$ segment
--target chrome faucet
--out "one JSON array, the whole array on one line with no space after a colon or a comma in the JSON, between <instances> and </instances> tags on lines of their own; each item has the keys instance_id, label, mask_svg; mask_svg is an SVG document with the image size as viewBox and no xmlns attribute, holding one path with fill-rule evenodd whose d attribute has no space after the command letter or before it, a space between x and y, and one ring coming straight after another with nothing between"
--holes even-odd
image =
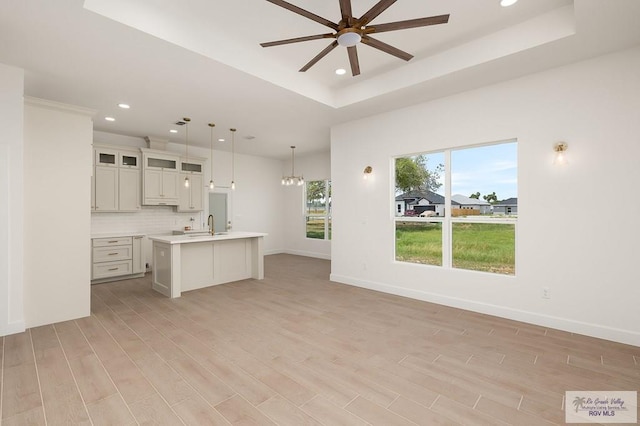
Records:
<instances>
[{"instance_id":1,"label":"chrome faucet","mask_svg":"<svg viewBox=\"0 0 640 426\"><path fill-rule=\"evenodd\" d=\"M214 224L214 219L213 215L210 214L208 217L207 223L209 227L209 231L211 235L214 235L215 231Z\"/></svg>"}]
</instances>

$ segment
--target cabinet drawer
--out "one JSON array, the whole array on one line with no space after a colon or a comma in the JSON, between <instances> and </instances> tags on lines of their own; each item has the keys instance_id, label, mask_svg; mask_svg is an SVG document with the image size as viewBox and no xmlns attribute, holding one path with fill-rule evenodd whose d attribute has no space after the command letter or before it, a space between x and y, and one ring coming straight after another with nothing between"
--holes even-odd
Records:
<instances>
[{"instance_id":1,"label":"cabinet drawer","mask_svg":"<svg viewBox=\"0 0 640 426\"><path fill-rule=\"evenodd\" d=\"M104 247L113 246L128 245L132 244L132 237L115 237L113 238L96 238L92 240L93 242L92 247Z\"/></svg>"},{"instance_id":2,"label":"cabinet drawer","mask_svg":"<svg viewBox=\"0 0 640 426\"><path fill-rule=\"evenodd\" d=\"M93 263L107 262L123 260L132 260L132 245L125 246L103 247L93 247Z\"/></svg>"},{"instance_id":3,"label":"cabinet drawer","mask_svg":"<svg viewBox=\"0 0 640 426\"><path fill-rule=\"evenodd\" d=\"M127 275L132 274L132 263L131 259L126 261L106 262L93 265L92 272L92 279L98 279L111 277L123 275Z\"/></svg>"}]
</instances>

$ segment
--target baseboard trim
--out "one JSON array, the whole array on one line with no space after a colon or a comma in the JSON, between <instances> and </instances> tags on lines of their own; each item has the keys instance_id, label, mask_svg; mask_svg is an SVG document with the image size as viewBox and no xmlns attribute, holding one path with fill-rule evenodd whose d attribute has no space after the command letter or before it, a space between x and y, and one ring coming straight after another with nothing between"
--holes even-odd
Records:
<instances>
[{"instance_id":1,"label":"baseboard trim","mask_svg":"<svg viewBox=\"0 0 640 426\"><path fill-rule=\"evenodd\" d=\"M26 330L26 326L24 321L17 321L15 322L9 323L3 326L1 332L0 337L2 336L6 336L23 332Z\"/></svg>"},{"instance_id":2,"label":"baseboard trim","mask_svg":"<svg viewBox=\"0 0 640 426\"><path fill-rule=\"evenodd\" d=\"M282 252L286 254L295 255L309 257L322 259L327 260L331 260L331 256L327 254L314 252L295 250L286 250Z\"/></svg>"},{"instance_id":3,"label":"baseboard trim","mask_svg":"<svg viewBox=\"0 0 640 426\"><path fill-rule=\"evenodd\" d=\"M542 314L495 305L433 293L399 287L383 283L359 279L337 274L330 274L330 280L336 282L382 292L471 311L541 326L589 336L640 347L640 333L635 331L616 328L559 317Z\"/></svg>"}]
</instances>

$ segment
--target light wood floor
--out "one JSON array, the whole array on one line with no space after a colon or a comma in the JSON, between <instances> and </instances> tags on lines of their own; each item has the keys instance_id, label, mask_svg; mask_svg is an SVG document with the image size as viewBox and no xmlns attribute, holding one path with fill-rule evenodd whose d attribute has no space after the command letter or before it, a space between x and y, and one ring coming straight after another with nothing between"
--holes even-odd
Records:
<instances>
[{"instance_id":1,"label":"light wood floor","mask_svg":"<svg viewBox=\"0 0 640 426\"><path fill-rule=\"evenodd\" d=\"M249 280L186 293L173 301L150 290L150 278L98 285L92 288L92 316L83 319L35 328L2 339L2 381L1 416L3 425L111 424L116 425L141 424L326 425L370 425L507 424L521 425L564 424L563 397L565 390L640 390L640 348L600 340L328 282L329 261L278 254L265 259L265 281Z\"/></svg>"}]
</instances>

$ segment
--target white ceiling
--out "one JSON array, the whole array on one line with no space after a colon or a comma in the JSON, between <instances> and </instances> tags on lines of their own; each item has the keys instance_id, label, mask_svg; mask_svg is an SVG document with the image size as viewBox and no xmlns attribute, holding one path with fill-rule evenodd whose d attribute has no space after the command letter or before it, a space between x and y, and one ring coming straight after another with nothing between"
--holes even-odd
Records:
<instances>
[{"instance_id":1,"label":"white ceiling","mask_svg":"<svg viewBox=\"0 0 640 426\"><path fill-rule=\"evenodd\" d=\"M395 3L372 22L381 23L450 13L449 24L384 33L373 37L415 55L409 63L364 45L358 46L361 76L335 76L335 68L350 69L346 52L340 46L304 74L297 71L332 41L325 39L267 48L258 46L262 42L332 32L329 28L263 0L224 1L220 0L3 0L0 4L0 63L25 68L25 94L96 109L94 129L133 136L148 136L184 143L183 128L177 135L169 134L174 122L185 116L193 119L189 128L190 142L207 148L210 140L208 122L216 122L216 137L229 137L229 127L238 127L236 146L238 152L286 159L290 152L289 145L297 145L297 154L328 150L330 125L441 97L640 44L640 0L521 0L510 8L499 7L499 0L403 0ZM288 0L294 4L337 23L340 17L339 0ZM353 0L354 15L360 16L378 0ZM118 102L131 103L132 109L124 111L117 107ZM216 143L216 149L229 149L228 142ZM104 116L115 116L116 122L105 122Z\"/></svg>"}]
</instances>

